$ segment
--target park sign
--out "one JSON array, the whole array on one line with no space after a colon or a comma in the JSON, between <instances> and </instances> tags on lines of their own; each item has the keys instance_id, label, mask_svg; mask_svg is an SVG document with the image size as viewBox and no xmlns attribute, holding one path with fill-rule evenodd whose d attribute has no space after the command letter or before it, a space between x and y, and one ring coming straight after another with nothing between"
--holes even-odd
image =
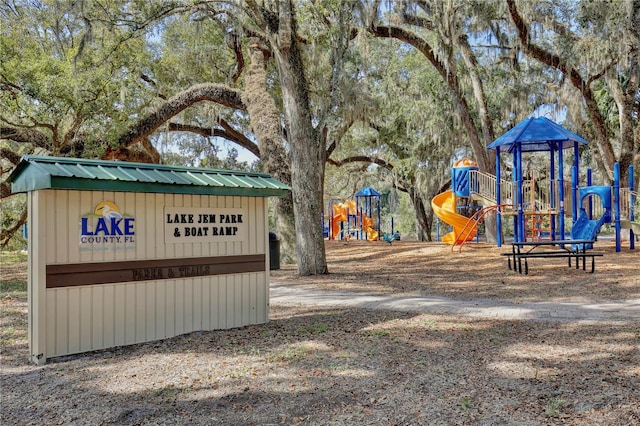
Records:
<instances>
[{"instance_id":1,"label":"park sign","mask_svg":"<svg viewBox=\"0 0 640 426\"><path fill-rule=\"evenodd\" d=\"M165 207L164 214L165 226L164 237L165 243L201 242L212 241L241 241L247 237L246 212L240 209L211 209L203 208Z\"/></svg>"},{"instance_id":2,"label":"park sign","mask_svg":"<svg viewBox=\"0 0 640 426\"><path fill-rule=\"evenodd\" d=\"M25 156L9 178L13 192L27 192L29 261L28 266L29 327L29 359L42 365L48 358L162 339L196 331L226 329L268 322L269 312L269 279L268 196L286 196L290 188L266 174L121 162L33 156Z\"/></svg>"}]
</instances>

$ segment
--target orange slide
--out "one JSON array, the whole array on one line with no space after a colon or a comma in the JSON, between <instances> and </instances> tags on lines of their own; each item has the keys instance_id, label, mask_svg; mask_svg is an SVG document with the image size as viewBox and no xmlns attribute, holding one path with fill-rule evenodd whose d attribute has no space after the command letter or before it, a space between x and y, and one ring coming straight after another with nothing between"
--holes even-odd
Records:
<instances>
[{"instance_id":1,"label":"orange slide","mask_svg":"<svg viewBox=\"0 0 640 426\"><path fill-rule=\"evenodd\" d=\"M378 233L377 231L373 229L373 219L368 216L363 214L362 216L362 220L363 228L366 232L367 236L367 240L372 241L377 241L378 239Z\"/></svg>"},{"instance_id":2,"label":"orange slide","mask_svg":"<svg viewBox=\"0 0 640 426\"><path fill-rule=\"evenodd\" d=\"M332 227L332 239L335 239L340 232L340 222L348 222L348 214L353 215L357 212L355 201L351 200L348 200L341 204L333 204ZM367 234L367 240L374 241L378 240L378 232L373 229L373 219L363 214L362 222L363 228Z\"/></svg>"},{"instance_id":3,"label":"orange slide","mask_svg":"<svg viewBox=\"0 0 640 426\"><path fill-rule=\"evenodd\" d=\"M456 212L456 198L453 192L450 190L439 194L434 197L431 202L434 213L444 222L452 226L453 231L443 236L442 241L448 244L458 244L463 242L472 240L476 236L477 228L477 223L473 223L465 229L464 228L470 219ZM461 236L463 229L465 235Z\"/></svg>"},{"instance_id":4,"label":"orange slide","mask_svg":"<svg viewBox=\"0 0 640 426\"><path fill-rule=\"evenodd\" d=\"M347 222L347 207L343 204L333 204L332 227L332 232L331 239L335 239L340 232L340 222Z\"/></svg>"}]
</instances>

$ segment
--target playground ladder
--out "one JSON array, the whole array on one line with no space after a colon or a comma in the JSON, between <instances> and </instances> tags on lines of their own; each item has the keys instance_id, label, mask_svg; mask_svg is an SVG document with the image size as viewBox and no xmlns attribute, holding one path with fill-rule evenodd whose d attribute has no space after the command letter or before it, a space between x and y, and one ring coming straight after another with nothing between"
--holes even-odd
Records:
<instances>
[{"instance_id":1,"label":"playground ladder","mask_svg":"<svg viewBox=\"0 0 640 426\"><path fill-rule=\"evenodd\" d=\"M532 241L541 241L541 232L546 231L551 232L551 222L552 212L539 212L527 213L528 218L525 222L528 226L526 227L525 234L526 238Z\"/></svg>"}]
</instances>

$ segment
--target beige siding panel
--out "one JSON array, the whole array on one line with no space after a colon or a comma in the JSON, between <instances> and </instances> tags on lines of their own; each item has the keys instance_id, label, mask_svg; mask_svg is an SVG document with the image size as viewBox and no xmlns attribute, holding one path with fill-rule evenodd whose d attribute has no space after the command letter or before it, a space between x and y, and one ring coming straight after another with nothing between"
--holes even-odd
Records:
<instances>
[{"instance_id":1,"label":"beige siding panel","mask_svg":"<svg viewBox=\"0 0 640 426\"><path fill-rule=\"evenodd\" d=\"M80 205L78 209L83 211L78 211L78 215L76 218L77 222L81 220L81 216L90 213L90 209L96 205L92 205L93 196L92 192L84 191L80 191ZM80 251L80 258L82 262L92 262L95 260L92 251ZM79 241L76 241L75 246L79 248Z\"/></svg>"},{"instance_id":2,"label":"beige siding panel","mask_svg":"<svg viewBox=\"0 0 640 426\"><path fill-rule=\"evenodd\" d=\"M124 299L125 307L125 344L131 344L136 343L136 318L137 314L136 309L137 308L136 303L136 285L131 285L125 284L125 301Z\"/></svg>"},{"instance_id":3,"label":"beige siding panel","mask_svg":"<svg viewBox=\"0 0 640 426\"><path fill-rule=\"evenodd\" d=\"M157 258L156 247L159 245L157 239L163 239L163 231L157 222L158 215L162 212L155 212L155 194L148 193L150 194L140 194L144 200L145 204L145 210L143 213L145 221L144 225L146 241L146 258L150 257ZM161 244L165 244L163 240Z\"/></svg>"},{"instance_id":4,"label":"beige siding panel","mask_svg":"<svg viewBox=\"0 0 640 426\"><path fill-rule=\"evenodd\" d=\"M103 348L115 346L115 328L116 330L115 321L115 285L102 286L102 296L101 300L103 304L102 317L102 327L103 335L102 340Z\"/></svg>"},{"instance_id":5,"label":"beige siding panel","mask_svg":"<svg viewBox=\"0 0 640 426\"><path fill-rule=\"evenodd\" d=\"M235 294L234 295L234 316L235 320L234 322L234 326L241 326L244 322L243 300L244 298L244 277L247 276L239 275L234 275L230 277L232 280Z\"/></svg>"},{"instance_id":6,"label":"beige siding panel","mask_svg":"<svg viewBox=\"0 0 640 426\"><path fill-rule=\"evenodd\" d=\"M146 320L147 284L146 282L140 282L135 284L135 333L134 342L140 342L148 340L146 333L147 328L146 324Z\"/></svg>"},{"instance_id":7,"label":"beige siding panel","mask_svg":"<svg viewBox=\"0 0 640 426\"><path fill-rule=\"evenodd\" d=\"M176 244L168 244L164 245L164 235L163 238L162 242L164 246L165 250L165 253L164 258L172 258L176 257L175 252L175 248ZM165 206L170 207L174 207L175 201L175 194L165 194L164 196L165 202Z\"/></svg>"},{"instance_id":8,"label":"beige siding panel","mask_svg":"<svg viewBox=\"0 0 640 426\"><path fill-rule=\"evenodd\" d=\"M164 230L158 230L156 238L155 258L166 258L166 251L164 241ZM157 214L162 217L164 207L165 207L167 195L163 194L156 194L155 199L155 204L154 208ZM164 218L157 224L157 229L162 226Z\"/></svg>"},{"instance_id":9,"label":"beige siding panel","mask_svg":"<svg viewBox=\"0 0 640 426\"><path fill-rule=\"evenodd\" d=\"M49 228L55 233L55 263L68 263L70 245L69 244L68 220L69 216L68 212L69 208L69 204L68 197L69 191L60 191L55 198L55 204L54 211L50 212L47 222L53 228ZM55 220L58 218L62 220Z\"/></svg>"},{"instance_id":10,"label":"beige siding panel","mask_svg":"<svg viewBox=\"0 0 640 426\"><path fill-rule=\"evenodd\" d=\"M220 200L224 197L216 196L211 196L210 199L209 203L209 207L214 208L218 208L225 207L223 206ZM221 255L220 243L209 243L209 245L210 255L215 256Z\"/></svg>"},{"instance_id":11,"label":"beige siding panel","mask_svg":"<svg viewBox=\"0 0 640 426\"><path fill-rule=\"evenodd\" d=\"M114 334L116 346L124 345L126 342L126 301L126 285L122 284L114 285L114 306L115 310L114 312L115 316L114 327L115 332Z\"/></svg>"},{"instance_id":12,"label":"beige siding panel","mask_svg":"<svg viewBox=\"0 0 640 426\"><path fill-rule=\"evenodd\" d=\"M251 275L249 274L245 274L239 277L241 281L242 291L241 307L242 311L242 325L251 324L251 301L250 297Z\"/></svg>"},{"instance_id":13,"label":"beige siding panel","mask_svg":"<svg viewBox=\"0 0 640 426\"><path fill-rule=\"evenodd\" d=\"M159 338L157 334L156 306L157 300L157 296L156 294L162 282L148 282L144 283L145 291L146 292L145 297L145 337L147 341L155 340Z\"/></svg>"},{"instance_id":14,"label":"beige siding panel","mask_svg":"<svg viewBox=\"0 0 640 426\"><path fill-rule=\"evenodd\" d=\"M226 328L232 328L236 326L237 322L236 317L237 315L235 301L235 296L236 290L233 276L225 276L226 288L226 307L227 317ZM231 248L233 243L228 243Z\"/></svg>"},{"instance_id":15,"label":"beige siding panel","mask_svg":"<svg viewBox=\"0 0 640 426\"><path fill-rule=\"evenodd\" d=\"M136 231L136 246L135 250L136 254L135 259L145 259L151 253L147 253L147 240L144 236L150 232L147 226L147 220L148 218L145 214L146 210L146 206L144 194L139 194L135 193L135 203Z\"/></svg>"},{"instance_id":16,"label":"beige siding panel","mask_svg":"<svg viewBox=\"0 0 640 426\"><path fill-rule=\"evenodd\" d=\"M265 273L259 276L257 284L257 297L259 301L266 301L266 303L258 303L257 308L257 314L258 322L264 322L268 321L269 310L268 287L267 280L263 277L267 274Z\"/></svg>"},{"instance_id":17,"label":"beige siding panel","mask_svg":"<svg viewBox=\"0 0 640 426\"><path fill-rule=\"evenodd\" d=\"M166 281L159 281L156 286L156 291L155 310L154 314L155 320L155 333L156 339L162 339L167 337L166 328L165 316L166 316L165 308L166 304Z\"/></svg>"},{"instance_id":18,"label":"beige siding panel","mask_svg":"<svg viewBox=\"0 0 640 426\"><path fill-rule=\"evenodd\" d=\"M221 276L217 278L218 284L218 298L216 304L218 308L218 328L223 329L228 328L228 323L227 294L227 289L226 276Z\"/></svg>"},{"instance_id":19,"label":"beige siding panel","mask_svg":"<svg viewBox=\"0 0 640 426\"><path fill-rule=\"evenodd\" d=\"M69 317L68 304L69 296L67 290L59 290L55 292L55 303L46 308L51 310L51 316L55 318L54 320L56 325L55 334L55 348L54 350L55 354L64 354L68 353L69 329Z\"/></svg>"},{"instance_id":20,"label":"beige siding panel","mask_svg":"<svg viewBox=\"0 0 640 426\"><path fill-rule=\"evenodd\" d=\"M202 306L201 302L203 299L203 280L206 281L206 279L200 278L194 278L193 281L193 293L191 301L192 321L192 330L203 330L202 311Z\"/></svg>"},{"instance_id":21,"label":"beige siding panel","mask_svg":"<svg viewBox=\"0 0 640 426\"><path fill-rule=\"evenodd\" d=\"M66 346L66 353L76 353L81 351L81 307L80 288L70 288L68 289L63 289L59 291L59 298L65 298L68 302L66 306L67 316L66 324L63 322L62 324L68 328L68 336L66 340L61 342L61 346Z\"/></svg>"},{"instance_id":22,"label":"beige siding panel","mask_svg":"<svg viewBox=\"0 0 640 426\"><path fill-rule=\"evenodd\" d=\"M57 340L59 337L57 333L57 328L55 311L52 308L56 306L56 292L52 290L48 290L46 293L46 306L47 310L46 315L47 319L46 322L46 352L47 356L54 356L57 352Z\"/></svg>"},{"instance_id":23,"label":"beige siding panel","mask_svg":"<svg viewBox=\"0 0 640 426\"><path fill-rule=\"evenodd\" d=\"M105 286L91 286L91 306L92 304L91 313L91 345L92 349L96 349L106 347L104 343L105 326L104 317L104 309L106 305L104 298Z\"/></svg>"},{"instance_id":24,"label":"beige siding panel","mask_svg":"<svg viewBox=\"0 0 640 426\"><path fill-rule=\"evenodd\" d=\"M203 330L208 330L212 329L211 322L211 313L210 300L211 280L202 278L201 282L200 313L201 322L201 326Z\"/></svg>"},{"instance_id":25,"label":"beige siding panel","mask_svg":"<svg viewBox=\"0 0 640 426\"><path fill-rule=\"evenodd\" d=\"M176 330L176 308L175 289L176 285L175 280L167 280L166 283L165 313L166 335L167 337L174 336L178 334Z\"/></svg>"},{"instance_id":26,"label":"beige siding panel","mask_svg":"<svg viewBox=\"0 0 640 426\"><path fill-rule=\"evenodd\" d=\"M209 329L220 329L220 316L219 311L220 289L219 278L209 279Z\"/></svg>"},{"instance_id":27,"label":"beige siding panel","mask_svg":"<svg viewBox=\"0 0 640 426\"><path fill-rule=\"evenodd\" d=\"M183 331L185 334L194 330L193 305L194 290L193 287L193 279L187 280L181 280L182 288L181 292L183 296L183 316L184 320Z\"/></svg>"},{"instance_id":28,"label":"beige siding panel","mask_svg":"<svg viewBox=\"0 0 640 426\"><path fill-rule=\"evenodd\" d=\"M41 202L44 202L44 206L39 206L38 211L39 209L41 224L41 230L39 234L43 237L46 235L46 238L43 238L46 242L46 250L45 254L47 263L55 263L57 251L56 249L57 233L58 231L56 226L54 226L57 212L55 211L56 207L54 195L54 191L43 191L42 193Z\"/></svg>"},{"instance_id":29,"label":"beige siding panel","mask_svg":"<svg viewBox=\"0 0 640 426\"><path fill-rule=\"evenodd\" d=\"M184 317L184 295L183 286L181 280L176 280L174 288L174 304L175 308L174 329L174 335L179 335L185 333Z\"/></svg>"},{"instance_id":30,"label":"beige siding panel","mask_svg":"<svg viewBox=\"0 0 640 426\"><path fill-rule=\"evenodd\" d=\"M97 290L92 287L81 287L79 290L80 305L79 303L80 341L80 351L88 351L93 349L92 328L92 313L93 309L92 302L92 292Z\"/></svg>"},{"instance_id":31,"label":"beige siding panel","mask_svg":"<svg viewBox=\"0 0 640 426\"><path fill-rule=\"evenodd\" d=\"M66 232L68 236L69 244L65 249L68 254L67 263L76 263L80 262L80 253L78 248L80 237L80 219L83 214L80 210L80 191L68 191L69 198L68 202L67 219L67 227Z\"/></svg>"},{"instance_id":32,"label":"beige siding panel","mask_svg":"<svg viewBox=\"0 0 640 426\"><path fill-rule=\"evenodd\" d=\"M258 304L257 296L258 274L252 273L249 278L249 293L250 319L250 324L257 324L257 302Z\"/></svg>"}]
</instances>

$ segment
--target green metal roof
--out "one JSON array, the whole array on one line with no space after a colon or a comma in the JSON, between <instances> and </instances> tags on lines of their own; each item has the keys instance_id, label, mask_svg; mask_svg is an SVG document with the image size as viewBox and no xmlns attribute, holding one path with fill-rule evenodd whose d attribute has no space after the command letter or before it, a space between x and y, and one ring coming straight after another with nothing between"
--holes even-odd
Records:
<instances>
[{"instance_id":1,"label":"green metal roof","mask_svg":"<svg viewBox=\"0 0 640 426\"><path fill-rule=\"evenodd\" d=\"M275 196L285 196L291 188L266 174L225 170L173 166L116 161L109 161L41 156L24 156L19 164L9 177L8 181L12 184L12 192L16 193L42 189L97 190L111 191L188 194L246 196L262 197Z\"/></svg>"}]
</instances>

